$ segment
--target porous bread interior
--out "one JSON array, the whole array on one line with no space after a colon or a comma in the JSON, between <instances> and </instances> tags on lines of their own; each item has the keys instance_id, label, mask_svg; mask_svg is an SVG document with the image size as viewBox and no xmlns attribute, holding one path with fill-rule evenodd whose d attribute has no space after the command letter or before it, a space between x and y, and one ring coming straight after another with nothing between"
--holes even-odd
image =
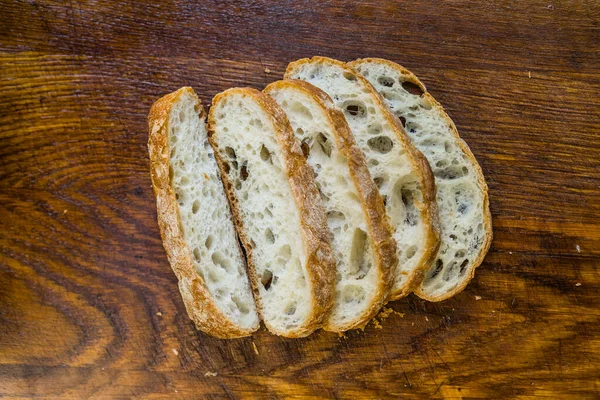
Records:
<instances>
[{"instance_id":1,"label":"porous bread interior","mask_svg":"<svg viewBox=\"0 0 600 400\"><path fill-rule=\"evenodd\" d=\"M218 171L213 151L208 141L205 121L198 117L197 100L190 94L183 94L171 108L168 121L170 158L170 181L177 200L183 237L191 252L195 270L202 278L218 309L236 325L249 330L258 324L258 317L243 258L238 243L229 207Z\"/></svg>"},{"instance_id":2,"label":"porous bread interior","mask_svg":"<svg viewBox=\"0 0 600 400\"><path fill-rule=\"evenodd\" d=\"M318 87L327 93L344 113L358 146L364 153L369 171L383 198L397 244L398 263L392 293L405 287L407 279L419 265L426 249L423 244L426 239L427 229L421 217L418 205L422 204L423 198L419 177L408 159L404 146L398 138L390 122L385 117L373 94L369 92L367 85L356 79L355 73L347 71L336 65L318 62L302 64L292 71L287 78L304 80Z\"/></svg>"},{"instance_id":3,"label":"porous bread interior","mask_svg":"<svg viewBox=\"0 0 600 400\"><path fill-rule=\"evenodd\" d=\"M437 256L422 282L422 288L433 297L450 292L469 275L472 263L476 260L482 250L486 234L484 225L483 190L479 185L473 161L459 147L450 122L442 113L440 108L434 107L425 97L409 92L410 88L405 82L412 82L412 77L384 64L364 62L357 65L358 69L384 97L392 112L405 120L406 131L417 148L425 155L433 171L437 188L437 202L440 216L441 242Z\"/></svg>"},{"instance_id":4,"label":"porous bread interior","mask_svg":"<svg viewBox=\"0 0 600 400\"><path fill-rule=\"evenodd\" d=\"M214 138L218 145L217 150L224 163L233 192L239 203L239 210L247 239L250 243L256 276L250 279L255 279L262 305L262 316L268 327L280 331L289 331L303 326L309 317L313 306L311 299L311 286L306 267L305 246L300 229L300 214L294 200L284 166L285 159L277 139L272 119L252 96L235 93L225 97L215 104L212 112L215 117Z\"/></svg>"},{"instance_id":5,"label":"porous bread interior","mask_svg":"<svg viewBox=\"0 0 600 400\"><path fill-rule=\"evenodd\" d=\"M333 126L322 108L313 98L302 91L289 86L272 90L268 92L286 113L294 131L296 138L300 141L308 163L314 171L316 184L320 192L326 213L328 226L332 234L331 244L336 263L337 270L334 306L328 317L327 326L339 326L355 320L360 321L362 316L369 311L380 284L380 276L377 268L373 268L376 262L373 245L366 222L366 216L360 200L357 188L351 176L347 158L339 151Z\"/></svg>"}]
</instances>

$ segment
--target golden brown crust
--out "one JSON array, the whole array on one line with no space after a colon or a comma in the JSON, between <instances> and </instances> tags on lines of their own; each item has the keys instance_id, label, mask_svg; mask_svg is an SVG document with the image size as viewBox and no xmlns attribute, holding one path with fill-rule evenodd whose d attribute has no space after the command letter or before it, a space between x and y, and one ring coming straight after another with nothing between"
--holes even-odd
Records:
<instances>
[{"instance_id":1,"label":"golden brown crust","mask_svg":"<svg viewBox=\"0 0 600 400\"><path fill-rule=\"evenodd\" d=\"M148 116L149 132L148 148L149 152L152 184L157 203L158 222L163 243L169 262L179 281L179 288L188 314L198 328L206 333L219 338L234 338L248 336L258 328L258 323L255 328L249 330L241 328L228 319L216 306L201 277L196 272L193 265L192 254L184 239L180 221L179 209L169 175L170 154L169 143L169 115L172 106L185 94L193 96L196 100L200 111L199 118L204 119L205 113L194 91L188 87L184 87L163 97L154 103Z\"/></svg>"},{"instance_id":2,"label":"golden brown crust","mask_svg":"<svg viewBox=\"0 0 600 400\"><path fill-rule=\"evenodd\" d=\"M450 127L457 144L471 162L477 176L477 180L483 195L483 207L484 223L486 234L483 245L478 256L471 266L470 270L466 272L466 276L461 283L456 288L449 292L438 296L434 296L426 293L421 285L416 288L415 293L420 297L426 300L434 302L445 300L461 292L467 285L474 276L475 270L483 261L491 245L493 236L491 215L489 207L489 201L488 188L481 168L466 142L461 139L454 123L446 112L441 104L430 95L425 86L413 73L404 67L388 60L377 58L366 58L353 61L350 65L359 63L374 62L384 64L389 67L396 70L402 74L404 79L418 86L423 91L423 95L448 123Z\"/></svg>"},{"instance_id":3,"label":"golden brown crust","mask_svg":"<svg viewBox=\"0 0 600 400\"><path fill-rule=\"evenodd\" d=\"M315 100L316 105L320 106L329 121L336 142L336 146L347 159L350 173L361 200L361 204L367 218L367 223L369 234L373 241L380 279L376 294L368 310L359 320L351 321L342 326L336 326L325 322L324 329L329 331L338 332L364 327L377 313L387 300L392 283L397 263L396 244L392 236L393 231L386 216L384 203L375 184L370 175L364 155L356 145L345 118L341 111L335 107L330 97L322 90L307 82L299 80L282 80L270 84L263 90L268 94L275 90L291 87L301 91Z\"/></svg>"},{"instance_id":4,"label":"golden brown crust","mask_svg":"<svg viewBox=\"0 0 600 400\"><path fill-rule=\"evenodd\" d=\"M354 74L359 81L371 92L387 120L394 129L396 136L404 146L407 156L413 167L413 171L418 175L423 195L423 202L417 205L425 228L424 251L416 267L408 277L403 287L390 294L389 300L396 300L409 294L421 283L425 272L431 264L438 250L440 242L439 215L436 200L436 191L432 172L426 159L412 144L397 116L391 113L380 94L373 88L370 82L348 64L330 58L317 56L310 59L306 58L290 63L287 68L284 77L288 80L293 70L310 63L321 63L332 64Z\"/></svg>"},{"instance_id":5,"label":"golden brown crust","mask_svg":"<svg viewBox=\"0 0 600 400\"><path fill-rule=\"evenodd\" d=\"M306 336L322 326L324 318L333 305L333 294L335 279L335 263L332 254L325 214L318 191L315 184L312 169L307 165L299 144L293 134L292 129L283 110L268 96L255 89L249 88L233 88L218 94L214 97L208 119L209 123L209 139L214 147L218 148L214 132L215 119L213 113L216 104L228 96L239 95L250 97L260 105L271 118L274 130L283 155L285 170L296 205L300 213L300 231L305 243L306 255L306 268L311 282L313 309L305 324L292 331L279 331L264 320L265 324L272 333L291 338ZM246 250L252 285L256 295L258 311L262 314L262 304L258 291L259 278L255 269L250 239L246 233L239 208L239 204L225 170L223 161L215 151L217 160L233 210L234 218L242 242Z\"/></svg>"}]
</instances>

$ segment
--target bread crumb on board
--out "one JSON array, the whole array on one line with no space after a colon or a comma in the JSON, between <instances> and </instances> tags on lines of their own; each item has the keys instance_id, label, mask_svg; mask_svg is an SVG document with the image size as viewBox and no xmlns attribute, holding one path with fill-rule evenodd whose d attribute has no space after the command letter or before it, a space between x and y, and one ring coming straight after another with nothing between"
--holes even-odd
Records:
<instances>
[{"instance_id":1,"label":"bread crumb on board","mask_svg":"<svg viewBox=\"0 0 600 400\"><path fill-rule=\"evenodd\" d=\"M259 352L255 343L253 342L252 341L253 350L256 355L259 355Z\"/></svg>"},{"instance_id":2,"label":"bread crumb on board","mask_svg":"<svg viewBox=\"0 0 600 400\"><path fill-rule=\"evenodd\" d=\"M399 317L404 317L405 314L396 311L391 308L387 307L383 307L382 311L378 314L378 317L382 320L383 320L387 318L392 314L395 314L401 316Z\"/></svg>"},{"instance_id":3,"label":"bread crumb on board","mask_svg":"<svg viewBox=\"0 0 600 400\"><path fill-rule=\"evenodd\" d=\"M176 356L178 356L179 353L177 349L172 349L173 354Z\"/></svg>"},{"instance_id":4,"label":"bread crumb on board","mask_svg":"<svg viewBox=\"0 0 600 400\"><path fill-rule=\"evenodd\" d=\"M264 72L268 74L269 73L271 72L269 68L265 68L264 71Z\"/></svg>"},{"instance_id":5,"label":"bread crumb on board","mask_svg":"<svg viewBox=\"0 0 600 400\"><path fill-rule=\"evenodd\" d=\"M578 283L577 282L575 286L579 287L579 286L583 285L579 282Z\"/></svg>"},{"instance_id":6,"label":"bread crumb on board","mask_svg":"<svg viewBox=\"0 0 600 400\"><path fill-rule=\"evenodd\" d=\"M579 253L581 253L581 249L579 245L574 246L576 247L576 251Z\"/></svg>"},{"instance_id":7,"label":"bread crumb on board","mask_svg":"<svg viewBox=\"0 0 600 400\"><path fill-rule=\"evenodd\" d=\"M381 324L384 320L388 318L391 314L395 314L400 316L402 318L406 314L395 311L391 308L387 307L383 307L382 311L374 318L370 321L375 329L382 329L383 327ZM379 318L379 320L376 319Z\"/></svg>"},{"instance_id":8,"label":"bread crumb on board","mask_svg":"<svg viewBox=\"0 0 600 400\"><path fill-rule=\"evenodd\" d=\"M209 371L204 374L205 377L215 377L219 374L217 372L213 372Z\"/></svg>"},{"instance_id":9,"label":"bread crumb on board","mask_svg":"<svg viewBox=\"0 0 600 400\"><path fill-rule=\"evenodd\" d=\"M476 294L475 299L476 300L480 300L483 298L481 296L477 296Z\"/></svg>"}]
</instances>

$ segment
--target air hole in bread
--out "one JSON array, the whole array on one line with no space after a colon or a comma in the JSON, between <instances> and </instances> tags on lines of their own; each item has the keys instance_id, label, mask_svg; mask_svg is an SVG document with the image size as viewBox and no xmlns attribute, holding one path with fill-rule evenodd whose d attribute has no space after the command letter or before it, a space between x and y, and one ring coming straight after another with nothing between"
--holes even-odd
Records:
<instances>
[{"instance_id":1,"label":"air hole in bread","mask_svg":"<svg viewBox=\"0 0 600 400\"><path fill-rule=\"evenodd\" d=\"M271 229L270 228L266 228L264 234L266 241L272 244L275 242L275 237Z\"/></svg>"},{"instance_id":2,"label":"air hole in bread","mask_svg":"<svg viewBox=\"0 0 600 400\"><path fill-rule=\"evenodd\" d=\"M445 269L443 272L442 279L447 282L449 281L456 276L457 261L452 261Z\"/></svg>"},{"instance_id":3,"label":"air hole in bread","mask_svg":"<svg viewBox=\"0 0 600 400\"><path fill-rule=\"evenodd\" d=\"M362 102L355 100L349 100L343 103L342 108L347 117L356 118L361 118L366 116L367 111L365 106Z\"/></svg>"},{"instance_id":4,"label":"air hole in bread","mask_svg":"<svg viewBox=\"0 0 600 400\"><path fill-rule=\"evenodd\" d=\"M331 156L332 148L331 142L330 144L327 139L323 133L319 132L316 138L316 142L320 147L323 153L329 157Z\"/></svg>"},{"instance_id":5,"label":"air hole in bread","mask_svg":"<svg viewBox=\"0 0 600 400\"><path fill-rule=\"evenodd\" d=\"M415 226L419 220L419 210L417 210L417 206L415 203L414 189L410 187L403 187L400 190L400 194L402 198L402 203L406 212L406 216L404 219L404 223L411 226Z\"/></svg>"},{"instance_id":6,"label":"air hole in bread","mask_svg":"<svg viewBox=\"0 0 600 400\"><path fill-rule=\"evenodd\" d=\"M378 188L380 190L385 182L385 178L383 177L377 177L373 179Z\"/></svg>"},{"instance_id":7,"label":"air hole in bread","mask_svg":"<svg viewBox=\"0 0 600 400\"><path fill-rule=\"evenodd\" d=\"M462 275L465 273L467 265L468 265L469 260L467 259L465 259L460 265L460 267L459 274Z\"/></svg>"},{"instance_id":8,"label":"air hole in bread","mask_svg":"<svg viewBox=\"0 0 600 400\"><path fill-rule=\"evenodd\" d=\"M192 213L195 214L197 213L200 207L200 202L199 200L195 200L192 205Z\"/></svg>"},{"instance_id":9,"label":"air hole in bread","mask_svg":"<svg viewBox=\"0 0 600 400\"><path fill-rule=\"evenodd\" d=\"M232 300L235 304L239 310L242 314L246 314L250 311L247 305L236 296L232 296Z\"/></svg>"},{"instance_id":10,"label":"air hole in bread","mask_svg":"<svg viewBox=\"0 0 600 400\"><path fill-rule=\"evenodd\" d=\"M227 258L225 256L222 252L218 251L215 251L211 256L211 258L214 264L222 268L229 273L231 270L232 266L231 261Z\"/></svg>"},{"instance_id":11,"label":"air hole in bread","mask_svg":"<svg viewBox=\"0 0 600 400\"><path fill-rule=\"evenodd\" d=\"M445 141L444 144L444 149L446 153L450 153L452 150L452 146L450 142L449 141Z\"/></svg>"},{"instance_id":12,"label":"air hole in bread","mask_svg":"<svg viewBox=\"0 0 600 400\"><path fill-rule=\"evenodd\" d=\"M440 160L435 163L436 168L437 167L442 168L447 166L448 164L449 163L445 160Z\"/></svg>"},{"instance_id":13,"label":"air hole in bread","mask_svg":"<svg viewBox=\"0 0 600 400\"><path fill-rule=\"evenodd\" d=\"M250 239L249 244L249 246L251 249L256 247L256 244L254 240L252 239Z\"/></svg>"},{"instance_id":14,"label":"air hole in bread","mask_svg":"<svg viewBox=\"0 0 600 400\"><path fill-rule=\"evenodd\" d=\"M406 251L405 255L407 259L411 259L416 253L418 249L418 247L414 245L412 246L410 246Z\"/></svg>"},{"instance_id":15,"label":"air hole in bread","mask_svg":"<svg viewBox=\"0 0 600 400\"><path fill-rule=\"evenodd\" d=\"M449 237L451 239L454 241L456 241L457 237L456 235L452 234L450 234Z\"/></svg>"},{"instance_id":16,"label":"air hole in bread","mask_svg":"<svg viewBox=\"0 0 600 400\"><path fill-rule=\"evenodd\" d=\"M308 158L310 151L309 139L307 138L301 142L301 149L303 154L305 158Z\"/></svg>"},{"instance_id":17,"label":"air hole in bread","mask_svg":"<svg viewBox=\"0 0 600 400\"><path fill-rule=\"evenodd\" d=\"M348 185L346 178L343 175L339 174L336 177L336 183L342 187L347 187Z\"/></svg>"},{"instance_id":18,"label":"air hole in bread","mask_svg":"<svg viewBox=\"0 0 600 400\"><path fill-rule=\"evenodd\" d=\"M212 249L214 242L214 236L209 234L206 239L204 244L206 249L210 250L211 249Z\"/></svg>"},{"instance_id":19,"label":"air hole in bread","mask_svg":"<svg viewBox=\"0 0 600 400\"><path fill-rule=\"evenodd\" d=\"M383 90L379 93L387 100L392 101L399 100L401 99L399 95L396 92L392 91L385 90L384 92ZM394 106L390 105L390 109L393 109L393 107Z\"/></svg>"},{"instance_id":20,"label":"air hole in bread","mask_svg":"<svg viewBox=\"0 0 600 400\"><path fill-rule=\"evenodd\" d=\"M372 167L375 166L379 165L379 161L375 159L371 159L368 161L368 165Z\"/></svg>"},{"instance_id":21,"label":"air hole in bread","mask_svg":"<svg viewBox=\"0 0 600 400\"><path fill-rule=\"evenodd\" d=\"M271 153L264 145L261 145L260 156L262 160L268 162L269 164L273 164L272 159Z\"/></svg>"},{"instance_id":22,"label":"air hole in bread","mask_svg":"<svg viewBox=\"0 0 600 400\"><path fill-rule=\"evenodd\" d=\"M434 169L434 176L440 179L448 180L452 180L460 178L464 176L469 172L466 169L466 174L464 169L458 166L452 165L442 169Z\"/></svg>"},{"instance_id":23,"label":"air hole in bread","mask_svg":"<svg viewBox=\"0 0 600 400\"><path fill-rule=\"evenodd\" d=\"M350 284L344 287L342 291L342 299L344 303L361 303L365 297L365 293L363 288L359 286Z\"/></svg>"},{"instance_id":24,"label":"air hole in bread","mask_svg":"<svg viewBox=\"0 0 600 400\"><path fill-rule=\"evenodd\" d=\"M278 255L282 257L284 260L289 261L289 260L291 257L291 248L289 244L284 244L286 245L281 246L279 250L278 251Z\"/></svg>"},{"instance_id":25,"label":"air hole in bread","mask_svg":"<svg viewBox=\"0 0 600 400\"><path fill-rule=\"evenodd\" d=\"M421 101L421 103L419 105L420 107L426 110L430 110L432 108L432 104L426 98L422 98Z\"/></svg>"},{"instance_id":26,"label":"air hole in bread","mask_svg":"<svg viewBox=\"0 0 600 400\"><path fill-rule=\"evenodd\" d=\"M378 136L368 140L367 143L370 148L375 151L382 154L386 154L391 151L394 145L392 141L389 137L385 136Z\"/></svg>"},{"instance_id":27,"label":"air hole in bread","mask_svg":"<svg viewBox=\"0 0 600 400\"><path fill-rule=\"evenodd\" d=\"M172 183L174 175L174 170L172 166L170 164L169 166L169 179Z\"/></svg>"},{"instance_id":28,"label":"air hole in bread","mask_svg":"<svg viewBox=\"0 0 600 400\"><path fill-rule=\"evenodd\" d=\"M224 171L227 175L230 171L230 167L229 163L225 162L224 161L223 166Z\"/></svg>"},{"instance_id":29,"label":"air hole in bread","mask_svg":"<svg viewBox=\"0 0 600 400\"><path fill-rule=\"evenodd\" d=\"M404 90L411 94L418 96L420 96L424 93L423 91L418 85L411 82L406 81L401 83Z\"/></svg>"},{"instance_id":30,"label":"air hole in bread","mask_svg":"<svg viewBox=\"0 0 600 400\"><path fill-rule=\"evenodd\" d=\"M387 195L383 195L381 196L383 201L384 206L387 206L387 201L388 197Z\"/></svg>"},{"instance_id":31,"label":"air hole in bread","mask_svg":"<svg viewBox=\"0 0 600 400\"><path fill-rule=\"evenodd\" d=\"M386 87L391 87L393 86L395 82L393 78L385 76L381 76L377 78L377 82L382 85Z\"/></svg>"},{"instance_id":32,"label":"air hole in bread","mask_svg":"<svg viewBox=\"0 0 600 400\"><path fill-rule=\"evenodd\" d=\"M271 271L267 269L265 269L262 274L261 277L261 283L265 289L265 290L269 290L271 286L273 278L273 275Z\"/></svg>"},{"instance_id":33,"label":"air hole in bread","mask_svg":"<svg viewBox=\"0 0 600 400\"><path fill-rule=\"evenodd\" d=\"M245 161L240 170L240 176L242 181L246 181L246 178L247 180L249 173L248 175L247 161L246 163Z\"/></svg>"},{"instance_id":34,"label":"air hole in bread","mask_svg":"<svg viewBox=\"0 0 600 400\"><path fill-rule=\"evenodd\" d=\"M225 148L225 153L227 157L233 160L234 160L237 158L234 149L228 146L226 147Z\"/></svg>"},{"instance_id":35,"label":"air hole in bread","mask_svg":"<svg viewBox=\"0 0 600 400\"><path fill-rule=\"evenodd\" d=\"M406 128L406 118L402 116L400 116L399 119L402 125L402 126Z\"/></svg>"},{"instance_id":36,"label":"air hole in bread","mask_svg":"<svg viewBox=\"0 0 600 400\"><path fill-rule=\"evenodd\" d=\"M459 249L461 250L456 251L455 256L457 258L461 258L465 256L466 255L466 251L463 249Z\"/></svg>"},{"instance_id":37,"label":"air hole in bread","mask_svg":"<svg viewBox=\"0 0 600 400\"><path fill-rule=\"evenodd\" d=\"M350 81L352 81L356 80L356 75L348 71L345 71L343 74L344 78Z\"/></svg>"},{"instance_id":38,"label":"air hole in bread","mask_svg":"<svg viewBox=\"0 0 600 400\"><path fill-rule=\"evenodd\" d=\"M201 258L200 252L198 248L194 248L193 250L193 254L194 258L197 262L200 262Z\"/></svg>"},{"instance_id":39,"label":"air hole in bread","mask_svg":"<svg viewBox=\"0 0 600 400\"><path fill-rule=\"evenodd\" d=\"M411 121L409 121L408 123L407 121L405 128L407 132L412 133L416 133L419 128L420 130L421 126L421 125L415 122Z\"/></svg>"},{"instance_id":40,"label":"air hole in bread","mask_svg":"<svg viewBox=\"0 0 600 400\"><path fill-rule=\"evenodd\" d=\"M295 302L291 302L287 304L284 310L284 313L288 315L294 315L296 311L296 304Z\"/></svg>"},{"instance_id":41,"label":"air hole in bread","mask_svg":"<svg viewBox=\"0 0 600 400\"><path fill-rule=\"evenodd\" d=\"M312 114L308 108L306 107L301 103L297 101L293 101L293 102L290 107L290 111L295 114L300 115L305 119L312 120L313 118Z\"/></svg>"},{"instance_id":42,"label":"air hole in bread","mask_svg":"<svg viewBox=\"0 0 600 400\"><path fill-rule=\"evenodd\" d=\"M371 267L370 261L366 254L369 246L367 233L357 227L354 232L352 240L352 246L349 263L349 275L356 276L356 279L361 279L365 277Z\"/></svg>"},{"instance_id":43,"label":"air hole in bread","mask_svg":"<svg viewBox=\"0 0 600 400\"><path fill-rule=\"evenodd\" d=\"M443 267L443 262L441 259L437 259L436 262L435 268L432 270L429 276L429 279L433 279L434 278L439 274Z\"/></svg>"},{"instance_id":44,"label":"air hole in bread","mask_svg":"<svg viewBox=\"0 0 600 400\"><path fill-rule=\"evenodd\" d=\"M339 228L345 223L346 219L345 215L341 212L337 211L328 211L326 214L328 225L332 230L338 228Z\"/></svg>"},{"instance_id":45,"label":"air hole in bread","mask_svg":"<svg viewBox=\"0 0 600 400\"><path fill-rule=\"evenodd\" d=\"M218 274L213 270L209 270L208 273L208 279L212 282L219 282L220 280L220 278ZM222 290L220 296L222 296L225 294Z\"/></svg>"},{"instance_id":46,"label":"air hole in bread","mask_svg":"<svg viewBox=\"0 0 600 400\"><path fill-rule=\"evenodd\" d=\"M378 135L381 133L382 129L382 128L381 124L377 123L372 123L374 124L370 124L367 129L367 132L372 135Z\"/></svg>"}]
</instances>

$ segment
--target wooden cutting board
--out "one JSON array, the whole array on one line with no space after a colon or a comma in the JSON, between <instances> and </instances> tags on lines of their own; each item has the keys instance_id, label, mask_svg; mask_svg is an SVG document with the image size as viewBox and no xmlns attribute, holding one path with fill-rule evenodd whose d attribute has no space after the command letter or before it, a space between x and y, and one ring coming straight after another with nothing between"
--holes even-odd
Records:
<instances>
[{"instance_id":1,"label":"wooden cutting board","mask_svg":"<svg viewBox=\"0 0 600 400\"><path fill-rule=\"evenodd\" d=\"M31 1L2 1L0 9L0 396L12 398L331 398L600 398L600 8L595 2L547 1L358 2L312 1L266 2L177 1L147 2ZM484 170L489 187L495 237L490 252L465 292L437 305L412 296L389 304L394 313L361 331L350 332L344 337L320 331L300 341L280 338L263 331L243 340L217 340L197 331L187 317L161 243L148 170L146 117L153 100L184 85L191 85L208 105L213 95L234 85L260 88L281 77L289 60L321 54L345 60L377 55L400 63L415 72L450 114Z\"/></svg>"}]
</instances>

